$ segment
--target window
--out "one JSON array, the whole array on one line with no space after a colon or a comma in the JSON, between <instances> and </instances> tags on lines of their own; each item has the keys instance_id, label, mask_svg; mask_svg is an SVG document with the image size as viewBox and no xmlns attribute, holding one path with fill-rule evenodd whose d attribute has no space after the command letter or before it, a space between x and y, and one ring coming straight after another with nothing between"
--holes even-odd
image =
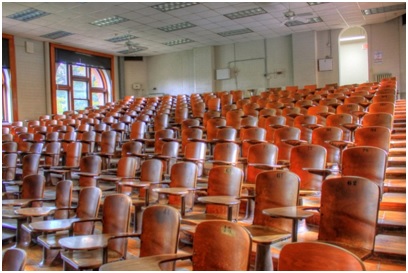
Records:
<instances>
[{"instance_id":1,"label":"window","mask_svg":"<svg viewBox=\"0 0 408 273\"><path fill-rule=\"evenodd\" d=\"M55 63L50 67L54 67L55 84L53 87L53 113L61 114L65 111L74 110L82 110L90 106L95 107L106 104L106 102L112 101L112 85L110 63L107 65L106 61L98 64L99 60L97 56L81 54L76 51L71 51L52 46L51 49L55 54L51 56L51 61ZM104 57L103 59L108 59Z\"/></svg>"}]
</instances>

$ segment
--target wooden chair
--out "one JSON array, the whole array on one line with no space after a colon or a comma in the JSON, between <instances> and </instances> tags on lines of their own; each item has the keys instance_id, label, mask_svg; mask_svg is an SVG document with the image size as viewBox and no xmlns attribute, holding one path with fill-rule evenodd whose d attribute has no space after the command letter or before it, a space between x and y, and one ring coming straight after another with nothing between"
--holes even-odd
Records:
<instances>
[{"instance_id":1,"label":"wooden chair","mask_svg":"<svg viewBox=\"0 0 408 273\"><path fill-rule=\"evenodd\" d=\"M273 270L272 259L270 251L270 245L289 238L292 231L292 219L272 218L270 216L264 215L262 211L265 209L281 207L297 206L299 197L299 178L295 173L288 171L266 171L258 174L256 180L255 210L252 225L244 227L251 233L253 241L257 243L257 254L255 270Z\"/></svg>"},{"instance_id":2,"label":"wooden chair","mask_svg":"<svg viewBox=\"0 0 408 273\"><path fill-rule=\"evenodd\" d=\"M44 156L44 161L42 165L43 167L47 167L56 166L60 165L60 161L61 143L59 142L49 142L45 144L44 149L42 153L43 158Z\"/></svg>"},{"instance_id":3,"label":"wooden chair","mask_svg":"<svg viewBox=\"0 0 408 273\"><path fill-rule=\"evenodd\" d=\"M391 102L372 102L368 108L368 112L371 113L388 113L392 115L394 114L395 104Z\"/></svg>"},{"instance_id":4,"label":"wooden chair","mask_svg":"<svg viewBox=\"0 0 408 273\"><path fill-rule=\"evenodd\" d=\"M156 154L151 157L154 158L159 159L162 161L163 165L163 173L169 175L171 170L172 166L176 163L179 152L179 147L180 145L178 141L171 141L163 143L163 145L160 154Z\"/></svg>"},{"instance_id":5,"label":"wooden chair","mask_svg":"<svg viewBox=\"0 0 408 273\"><path fill-rule=\"evenodd\" d=\"M295 117L293 122L293 126L300 129L301 130L300 137L301 140L305 140L307 143L311 143L312 139L312 133L314 129L322 125L317 125L317 117L313 115L300 115L302 116L297 116Z\"/></svg>"},{"instance_id":6,"label":"wooden chair","mask_svg":"<svg viewBox=\"0 0 408 273\"><path fill-rule=\"evenodd\" d=\"M365 267L362 261L355 255L346 249L326 243L320 242L297 242L291 243L285 245L280 252L277 271L365 271Z\"/></svg>"},{"instance_id":7,"label":"wooden chair","mask_svg":"<svg viewBox=\"0 0 408 273\"><path fill-rule=\"evenodd\" d=\"M110 161L113 156L114 156L117 142L116 140L116 136L117 132L113 131L106 131L102 133L102 136L100 144L100 150L99 152L95 152L94 154L99 155L102 159L102 170L104 170L110 168Z\"/></svg>"},{"instance_id":8,"label":"wooden chair","mask_svg":"<svg viewBox=\"0 0 408 273\"><path fill-rule=\"evenodd\" d=\"M8 182L14 181L16 177L17 161L17 153L11 153L7 154L3 154L2 159L2 192L5 193L7 192L7 186Z\"/></svg>"},{"instance_id":9,"label":"wooden chair","mask_svg":"<svg viewBox=\"0 0 408 273\"><path fill-rule=\"evenodd\" d=\"M101 170L102 160L98 155L88 155L90 156L85 156L81 158L78 171L73 172L73 174L79 177L78 180L78 186L79 188L92 186L97 186L97 179L96 177L101 174Z\"/></svg>"},{"instance_id":10,"label":"wooden chair","mask_svg":"<svg viewBox=\"0 0 408 273\"><path fill-rule=\"evenodd\" d=\"M333 127L337 127L342 129L343 131L343 140L350 141L352 141L351 135L351 131L343 126L345 125L343 124L349 124L354 123L353 115L344 113L342 114L335 114L331 115L326 118L326 126Z\"/></svg>"},{"instance_id":11,"label":"wooden chair","mask_svg":"<svg viewBox=\"0 0 408 273\"><path fill-rule=\"evenodd\" d=\"M278 148L278 163L283 162L284 163L289 161L290 159L291 151L294 146L290 144L287 143L287 140L300 140L300 135L301 131L299 128L293 127L283 127L275 130L274 135L274 139L273 144L275 144Z\"/></svg>"},{"instance_id":12,"label":"wooden chair","mask_svg":"<svg viewBox=\"0 0 408 273\"><path fill-rule=\"evenodd\" d=\"M380 187L365 177L344 175L343 177L326 179L322 186L322 190L320 212L320 220L318 237L318 241L322 241L342 247L350 251L363 260L369 257L373 254L376 234L376 229L380 199Z\"/></svg>"},{"instance_id":13,"label":"wooden chair","mask_svg":"<svg viewBox=\"0 0 408 273\"><path fill-rule=\"evenodd\" d=\"M156 271L163 270L167 270L163 267L162 263L183 259L192 259L192 269L195 271L248 271L250 266L250 258L252 241L250 235L243 227L236 223L221 221L208 221L199 224L195 234L192 254L181 253L179 254L166 254L112 263L101 266L100 271L125 270L152 270Z\"/></svg>"},{"instance_id":14,"label":"wooden chair","mask_svg":"<svg viewBox=\"0 0 408 273\"><path fill-rule=\"evenodd\" d=\"M277 163L278 149L276 145L269 143L261 143L253 145L249 148L247 160L244 165L245 179L245 183L255 184L257 175L262 172L268 169L273 169Z\"/></svg>"},{"instance_id":15,"label":"wooden chair","mask_svg":"<svg viewBox=\"0 0 408 273\"><path fill-rule=\"evenodd\" d=\"M391 114L387 113L368 113L363 117L362 121L362 125L363 127L372 126L380 126L388 128L389 130L393 130L393 117Z\"/></svg>"},{"instance_id":16,"label":"wooden chair","mask_svg":"<svg viewBox=\"0 0 408 273\"><path fill-rule=\"evenodd\" d=\"M386 167L387 167L387 152L384 150L376 147L368 146L358 146L349 148L343 151L342 158L342 162L341 171L342 175L347 176L357 176L364 177L371 180L373 182L380 188L380 192L382 196L383 191Z\"/></svg>"},{"instance_id":17,"label":"wooden chair","mask_svg":"<svg viewBox=\"0 0 408 273\"><path fill-rule=\"evenodd\" d=\"M339 141L343 139L343 130L338 127L330 127L326 126L313 130L312 136L312 140L311 144L319 145L325 148L327 152L326 163L327 167L333 167L339 164L340 160L341 153L339 148L332 145L327 141L335 140Z\"/></svg>"},{"instance_id":18,"label":"wooden chair","mask_svg":"<svg viewBox=\"0 0 408 273\"><path fill-rule=\"evenodd\" d=\"M384 150L388 153L390 148L391 133L389 129L385 127L377 126L368 126L366 127L358 128L355 132L355 139L354 144L357 146L372 146L380 148Z\"/></svg>"},{"instance_id":19,"label":"wooden chair","mask_svg":"<svg viewBox=\"0 0 408 273\"><path fill-rule=\"evenodd\" d=\"M266 131L264 128L258 127L248 127L246 128L241 128L240 130L241 150L241 156L245 158L247 158L249 148L253 145L260 143L265 142L266 135Z\"/></svg>"},{"instance_id":20,"label":"wooden chair","mask_svg":"<svg viewBox=\"0 0 408 273\"><path fill-rule=\"evenodd\" d=\"M10 248L3 251L2 264L2 271L24 271L26 265L27 259L27 254L24 249L16 248Z\"/></svg>"},{"instance_id":21,"label":"wooden chair","mask_svg":"<svg viewBox=\"0 0 408 273\"><path fill-rule=\"evenodd\" d=\"M108 252L108 261L112 261L120 259L126 259L127 249L127 238L115 238L115 235L119 235L122 233L127 233L129 228L131 208L131 198L123 194L114 194L106 197L103 206L102 219L98 220L93 219L87 220L82 220L92 224L96 221L102 221L102 234L110 234L113 238L109 242L107 246ZM103 257L101 249L72 251L67 250L61 253L61 257L64 263L63 264L64 269L71 268L76 270L93 269L99 268L103 263ZM75 236L69 238L75 239ZM93 237L85 237L90 239Z\"/></svg>"},{"instance_id":22,"label":"wooden chair","mask_svg":"<svg viewBox=\"0 0 408 273\"><path fill-rule=\"evenodd\" d=\"M300 178L300 190L307 190L320 191L324 179L325 179L324 175L317 174L311 173L304 168L311 168L315 169L324 170L326 166L326 155L327 153L325 148L319 145L309 144L297 146L292 148L290 157L290 161L289 170L297 174Z\"/></svg>"},{"instance_id":23,"label":"wooden chair","mask_svg":"<svg viewBox=\"0 0 408 273\"><path fill-rule=\"evenodd\" d=\"M197 164L198 170L198 175L199 177L203 175L203 168L204 168L203 164L205 160L206 153L207 147L206 143L202 142L191 142L186 145L184 152L184 157L178 159L184 161L189 161L193 162Z\"/></svg>"},{"instance_id":24,"label":"wooden chair","mask_svg":"<svg viewBox=\"0 0 408 273\"><path fill-rule=\"evenodd\" d=\"M35 231L43 231L44 235L39 236L37 239L38 244L43 247L43 256L41 264L50 266L59 254L61 247L59 243L59 239L68 237L70 233L74 235L81 235L92 234L94 230L94 223L90 222L81 222L82 219L94 219L98 214L102 193L100 189L95 187L86 187L81 189L78 196L78 202L76 208L68 207L59 209L59 211L70 211L74 212L74 215L70 217L72 219L66 229L61 229L56 232L47 232L43 230L36 229L36 225L40 224L38 222L30 224L30 228ZM50 225L59 226L64 220L46 220Z\"/></svg>"}]
</instances>

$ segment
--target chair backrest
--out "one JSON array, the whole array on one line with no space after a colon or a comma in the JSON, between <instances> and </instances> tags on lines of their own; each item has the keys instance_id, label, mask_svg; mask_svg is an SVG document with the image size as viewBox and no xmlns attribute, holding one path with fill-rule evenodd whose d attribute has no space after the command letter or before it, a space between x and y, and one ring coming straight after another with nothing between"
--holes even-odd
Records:
<instances>
[{"instance_id":1,"label":"chair backrest","mask_svg":"<svg viewBox=\"0 0 408 273\"><path fill-rule=\"evenodd\" d=\"M272 227L285 230L291 233L292 229L292 220L280 218L273 218L262 213L264 209L279 207L295 206L298 204L299 194L299 187L300 179L298 175L290 171L273 170L271 171L265 171L259 174L256 179L256 188L255 209L253 223L255 225L259 225Z\"/></svg>"},{"instance_id":2,"label":"chair backrest","mask_svg":"<svg viewBox=\"0 0 408 273\"><path fill-rule=\"evenodd\" d=\"M391 130L392 130L393 126L393 117L391 114L387 113L368 113L363 117L362 122L363 127L372 126L380 126L385 127Z\"/></svg>"},{"instance_id":3,"label":"chair backrest","mask_svg":"<svg viewBox=\"0 0 408 273\"><path fill-rule=\"evenodd\" d=\"M178 248L179 232L181 217L177 209L164 205L154 205L146 208L143 213L142 228L140 239L141 240L140 247L140 257L152 256L153 255L176 253ZM161 265L162 270L174 270L173 263L166 263Z\"/></svg>"},{"instance_id":4,"label":"chair backrest","mask_svg":"<svg viewBox=\"0 0 408 273\"><path fill-rule=\"evenodd\" d=\"M25 266L27 261L27 254L23 249L15 248L10 248L4 251L3 250L2 265L2 271L24 271Z\"/></svg>"},{"instance_id":5,"label":"chair backrest","mask_svg":"<svg viewBox=\"0 0 408 273\"><path fill-rule=\"evenodd\" d=\"M28 175L23 178L22 189L21 198L24 199L37 199L42 198L44 197L45 183L45 179L43 175L35 174L31 174L33 175ZM35 207L42 206L42 202L33 202L30 206Z\"/></svg>"},{"instance_id":6,"label":"chair backrest","mask_svg":"<svg viewBox=\"0 0 408 273\"><path fill-rule=\"evenodd\" d=\"M5 152L13 152L17 153L18 147L18 146L17 142L11 141L9 142L3 142L2 145L2 151Z\"/></svg>"},{"instance_id":7,"label":"chair backrest","mask_svg":"<svg viewBox=\"0 0 408 273\"><path fill-rule=\"evenodd\" d=\"M92 218L96 217L99 211L100 201L101 201L102 193L101 189L96 187L85 187L79 192L78 201L76 212L76 217L81 218ZM94 229L94 224L91 222L87 222L83 223L78 223L74 225L73 230L74 234L81 235L92 234Z\"/></svg>"},{"instance_id":8,"label":"chair backrest","mask_svg":"<svg viewBox=\"0 0 408 273\"><path fill-rule=\"evenodd\" d=\"M371 113L388 113L392 115L394 114L394 110L395 106L394 103L390 102L373 102L369 107L368 112Z\"/></svg>"},{"instance_id":9,"label":"chair backrest","mask_svg":"<svg viewBox=\"0 0 408 273\"><path fill-rule=\"evenodd\" d=\"M297 242L295 243L290 243L285 245L280 252L278 263L278 271L365 271L365 267L361 259L352 253L345 249L331 244L320 242Z\"/></svg>"},{"instance_id":10,"label":"chair backrest","mask_svg":"<svg viewBox=\"0 0 408 273\"><path fill-rule=\"evenodd\" d=\"M216 133L216 137L214 138L221 140L235 140L237 136L237 129L234 128L229 126L224 126L226 127L219 127Z\"/></svg>"},{"instance_id":11,"label":"chair backrest","mask_svg":"<svg viewBox=\"0 0 408 273\"><path fill-rule=\"evenodd\" d=\"M203 137L203 130L198 128L187 128L182 131L181 139L182 137L182 150L189 141L190 143L189 139L202 139Z\"/></svg>"},{"instance_id":12,"label":"chair backrest","mask_svg":"<svg viewBox=\"0 0 408 273\"><path fill-rule=\"evenodd\" d=\"M71 207L73 182L70 180L62 180L57 183L55 191L56 195L55 204L56 208L66 208ZM54 214L54 219L64 219L68 218L69 214L70 213L66 210L60 210L62 211L57 210Z\"/></svg>"},{"instance_id":13,"label":"chair backrest","mask_svg":"<svg viewBox=\"0 0 408 273\"><path fill-rule=\"evenodd\" d=\"M339 245L347 249L352 248L365 250L364 253L358 254L359 258L364 259L373 252L375 240L379 206L380 200L380 190L378 186L368 179L358 176L349 176L345 174L345 176L337 178L326 179L322 186L320 217L318 240L328 242Z\"/></svg>"},{"instance_id":14,"label":"chair backrest","mask_svg":"<svg viewBox=\"0 0 408 273\"><path fill-rule=\"evenodd\" d=\"M219 126L226 126L226 120L225 118L215 117L216 118L211 118L207 121L206 125L207 133L207 140L211 140L215 138L216 138L217 131Z\"/></svg>"},{"instance_id":15,"label":"chair backrest","mask_svg":"<svg viewBox=\"0 0 408 273\"><path fill-rule=\"evenodd\" d=\"M22 164L22 178L26 177L25 176L34 174L38 174L39 166L41 155L39 154L28 154L23 157Z\"/></svg>"},{"instance_id":16,"label":"chair backrest","mask_svg":"<svg viewBox=\"0 0 408 273\"><path fill-rule=\"evenodd\" d=\"M192 189L196 187L198 169L196 164L192 162L178 162L172 166L170 174L170 182L169 187L181 187L192 188ZM185 198L185 203L186 209L192 209L194 203L194 199L195 195L194 192L190 192ZM181 200L179 196L168 195L168 204L172 205L181 206Z\"/></svg>"},{"instance_id":17,"label":"chair backrest","mask_svg":"<svg viewBox=\"0 0 408 273\"><path fill-rule=\"evenodd\" d=\"M155 132L155 138L154 151L159 154L161 153L161 149L164 142L160 139L163 138L174 138L174 131L171 129L164 129Z\"/></svg>"},{"instance_id":18,"label":"chair backrest","mask_svg":"<svg viewBox=\"0 0 408 273\"><path fill-rule=\"evenodd\" d=\"M119 193L106 196L103 207L102 218L102 233L109 234L126 233L129 229L130 219L131 213L132 201L130 197L124 194ZM118 253L124 258L126 258L127 238L120 239L114 239L109 241L108 245L108 249L114 251Z\"/></svg>"},{"instance_id":19,"label":"chair backrest","mask_svg":"<svg viewBox=\"0 0 408 273\"><path fill-rule=\"evenodd\" d=\"M372 146L380 148L384 150L388 153L390 146L391 131L388 128L379 126L368 126L366 127L359 128L355 131L354 140L356 146Z\"/></svg>"},{"instance_id":20,"label":"chair backrest","mask_svg":"<svg viewBox=\"0 0 408 273\"><path fill-rule=\"evenodd\" d=\"M118 134L114 131L106 131L102 133L101 144L100 142L101 152L103 153L107 153L112 154L115 152L116 142L116 134Z\"/></svg>"},{"instance_id":21,"label":"chair backrest","mask_svg":"<svg viewBox=\"0 0 408 273\"><path fill-rule=\"evenodd\" d=\"M213 154L214 156L214 160L224 161L229 162L237 162L240 152L240 148L238 144L230 142L220 142L215 145Z\"/></svg>"},{"instance_id":22,"label":"chair backrest","mask_svg":"<svg viewBox=\"0 0 408 273\"><path fill-rule=\"evenodd\" d=\"M311 168L324 169L326 166L326 156L327 152L325 148L319 145L308 144L306 145L300 145L292 148L290 158L290 165L289 170L297 174L300 178L300 189L311 190L321 190L321 186L323 181L323 175L314 174L302 169L305 168Z\"/></svg>"},{"instance_id":23,"label":"chair backrest","mask_svg":"<svg viewBox=\"0 0 408 273\"><path fill-rule=\"evenodd\" d=\"M340 155L340 150L339 148L334 146L327 142L326 141L334 140L338 140L339 141L343 139L343 131L341 128L337 127L333 127L325 126L326 127L322 127L314 129L312 133L312 139L311 144L314 144L319 145L325 148L327 152L326 161L328 163L339 163Z\"/></svg>"},{"instance_id":24,"label":"chair backrest","mask_svg":"<svg viewBox=\"0 0 408 273\"><path fill-rule=\"evenodd\" d=\"M59 142L50 142L45 144L44 151L43 155L45 156L44 160L44 164L46 165L53 166L58 166L60 162L61 143Z\"/></svg>"},{"instance_id":25,"label":"chair backrest","mask_svg":"<svg viewBox=\"0 0 408 273\"><path fill-rule=\"evenodd\" d=\"M82 172L89 173L93 174L98 175L101 173L102 161L101 157L97 155L88 155L90 156L85 156L81 158L79 168L81 173ZM78 184L80 187L95 186L97 185L97 180L94 176L90 176L80 175L78 180Z\"/></svg>"},{"instance_id":26,"label":"chair backrest","mask_svg":"<svg viewBox=\"0 0 408 273\"><path fill-rule=\"evenodd\" d=\"M261 172L266 171L263 169L255 166L252 164L262 164L275 165L277 162L278 149L276 145L268 143L258 143L260 144L255 144L250 147L248 151L247 163L246 174L246 183L255 183L257 175Z\"/></svg>"},{"instance_id":27,"label":"chair backrest","mask_svg":"<svg viewBox=\"0 0 408 273\"><path fill-rule=\"evenodd\" d=\"M10 153L6 154L3 154L2 159L2 168L3 166L2 175L2 180L5 181L11 181L15 179L16 174L17 160L18 156L17 153Z\"/></svg>"},{"instance_id":28,"label":"chair backrest","mask_svg":"<svg viewBox=\"0 0 408 273\"><path fill-rule=\"evenodd\" d=\"M198 271L232 271L236 270L241 271L245 271L249 270L251 249L252 242L251 237L246 229L236 223L224 221L206 221L198 224L194 237L193 252L193 256L192 260L193 264L193 270Z\"/></svg>"},{"instance_id":29,"label":"chair backrest","mask_svg":"<svg viewBox=\"0 0 408 273\"><path fill-rule=\"evenodd\" d=\"M350 104L345 104L339 105L336 109L336 113L339 114L345 113L352 114L353 114L353 112L362 110L362 107L356 103L348 103Z\"/></svg>"},{"instance_id":30,"label":"chair backrest","mask_svg":"<svg viewBox=\"0 0 408 273\"><path fill-rule=\"evenodd\" d=\"M208 196L234 196L239 197L241 193L241 188L243 181L243 172L240 168L233 166L216 166L211 168L208 175L208 188L207 190ZM210 204L206 204L206 213L224 215L226 220L227 208L224 206ZM233 210L233 219L236 219L238 212L236 209L235 213Z\"/></svg>"},{"instance_id":31,"label":"chair backrest","mask_svg":"<svg viewBox=\"0 0 408 273\"><path fill-rule=\"evenodd\" d=\"M382 194L383 190L384 182L388 158L386 151L382 149L376 147L370 146L359 146L349 148L343 151L342 156L342 160L341 171L342 175L349 176L360 176L369 179L379 186Z\"/></svg>"},{"instance_id":32,"label":"chair backrest","mask_svg":"<svg viewBox=\"0 0 408 273\"><path fill-rule=\"evenodd\" d=\"M293 147L293 146L284 142L284 140L299 140L301 131L299 128L293 127L281 127L283 128L276 129L274 133L274 143L278 148L278 160L289 160L290 158L291 151Z\"/></svg>"},{"instance_id":33,"label":"chair backrest","mask_svg":"<svg viewBox=\"0 0 408 273\"><path fill-rule=\"evenodd\" d=\"M67 148L66 155L65 164L66 166L75 167L79 166L81 157L82 155L82 143L78 142L73 142L68 145L68 150Z\"/></svg>"}]
</instances>

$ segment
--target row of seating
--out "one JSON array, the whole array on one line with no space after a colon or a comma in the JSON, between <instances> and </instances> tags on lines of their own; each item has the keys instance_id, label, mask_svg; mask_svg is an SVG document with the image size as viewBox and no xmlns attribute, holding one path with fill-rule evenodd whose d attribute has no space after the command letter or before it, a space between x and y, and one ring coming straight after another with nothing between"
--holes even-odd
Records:
<instances>
[{"instance_id":1,"label":"row of seating","mask_svg":"<svg viewBox=\"0 0 408 273\"><path fill-rule=\"evenodd\" d=\"M294 102L286 102L285 108L258 109L257 115L245 115L242 111L249 103L244 103L245 99L238 99L235 104L225 104L238 106L242 103L242 108L229 110L225 114L226 119L222 118L222 111L216 111L210 102L215 101L212 94L194 94L189 97L184 96L138 100L125 100L116 104L101 108L110 117L116 117L116 123L130 111L136 111L135 115L119 134L113 130L101 133L101 142L94 148L94 152L83 152L82 147L74 148L82 145L77 140L73 141L66 150L65 160L56 160L54 166L45 165L44 173L51 174L64 174L63 178L74 178L79 174L79 184L76 190L80 190L80 195L89 186L101 186L101 181L108 181L115 182L116 191L133 196L135 187L139 188L137 198L132 198L130 202L135 206L134 217L134 231L143 231L144 220L140 222L142 207L145 212L155 201L154 192L160 193L163 183L175 189L182 187L185 189L171 192L163 190L161 194L170 194L168 204L182 206L183 225L192 223L191 219L194 215L183 215L191 210L198 193L210 196L224 195L238 197L242 197L242 189L251 189L250 184L255 185L255 197L244 196L249 200L255 199L254 225L257 214L262 214L263 209L274 207L271 203L260 209L258 205L261 197L270 187L264 188L259 185L262 175L280 178L287 181L286 175L293 174L297 179L298 186L292 206L299 204L299 189L306 191L323 191L322 186L328 184L325 178L331 173L340 172L348 185L360 184L359 180L348 176L361 176L373 180L378 179L377 183L381 188L384 179L384 175L387 158L387 151L367 146L385 145L382 141L375 144L372 137L369 144L366 138L359 136L369 132L374 132L389 139L390 128L384 131L382 125L373 127L363 123L370 114L357 112L361 115L362 128L358 128L360 118L350 115L352 119L348 122L340 122L333 126L327 126L327 122L340 113L319 110L319 115L310 115L312 121L308 122L300 118L308 116L308 111L314 107L320 107L310 105L307 110L296 112L296 106L289 104ZM349 137L345 139L341 133L339 138L325 140L320 144L313 143L315 133L321 131L326 133L339 130L343 133L350 132ZM358 147L345 149L338 157L339 161L332 160L327 167L328 153L324 146L344 149L353 140ZM211 204L206 206L206 215L221 214L224 220L227 211ZM100 201L104 209L107 201L118 194L104 192ZM279 99L290 97L290 91L286 92L278 91L269 91L268 98L277 92ZM290 147L289 157L279 157L279 153L285 149L278 145L283 143ZM76 129L89 117L83 117L72 123L69 127ZM69 153L75 150L77 163L69 166ZM296 131L297 137L290 135L284 136L277 141L279 134L289 130ZM318 156L317 163L308 163L313 161L312 153L315 149L323 152ZM308 94L327 91L327 95L336 94L337 90L333 90L308 91ZM284 117L284 124L269 122L274 117ZM72 260L78 260L83 253L71 258L63 259L73 267ZM103 114L88 108L88 113L80 113L87 116L96 112L103 119ZM355 124L353 133L344 128L346 124ZM211 123L220 124L215 126L215 135L211 136ZM300 137L306 128L312 137ZM374 174L372 161L377 164L378 174ZM106 145L114 148L108 153L103 150ZM279 198L286 197L289 192L286 188ZM89 125L89 130L99 123L94 120L94 124L83 123ZM374 153L381 154L383 159L379 160L374 157ZM149 116L148 120L142 121L138 118L144 115ZM257 162L256 159L265 157L267 162ZM272 110L269 114L259 115L264 110ZM369 111L376 112L370 107L376 103L367 104ZM101 161L105 154L109 154L106 158L105 165ZM286 109L294 110L290 114L283 113ZM316 178L319 186L311 186ZM372 248L368 247L364 252L372 253ZM369 90L373 92L383 92L373 89L373 84ZM186 118L178 119L181 111ZM64 122L64 117L56 116L58 120ZM9 129L14 132L14 136L19 135L14 128ZM338 165L338 170L326 168ZM321 203L326 198L321 192ZM237 97L238 91L229 92ZM359 234L354 241L362 240ZM366 163L367 168L362 168L361 163ZM239 119L239 126L232 122ZM192 228L184 228L185 231L191 232ZM134 128L145 127L138 132ZM285 170L265 171L277 168ZM257 266L264 263L258 259ZM271 200L276 200L276 196L272 197L268 195ZM345 90L344 100L346 103L347 95ZM291 94L300 94L304 91L299 91ZM262 156L261 150L268 151ZM336 227L329 226L330 232ZM113 165L117 165L117 169L111 169ZM31 176L23 175L23 180ZM134 178L139 178L139 182L134 182ZM238 215L238 207L233 214ZM262 252L262 248L258 248L256 252ZM70 113L71 117L80 114ZM197 188L196 180L201 182ZM367 216L372 220L374 214ZM300 126L295 128L295 121ZM256 173L249 171L252 167ZM162 109L166 113L160 115ZM104 191L113 187L105 187ZM333 196L333 192L325 196ZM204 114L201 113L204 104ZM262 119L264 127L260 126ZM304 195L311 194L303 191ZM376 131L383 131L387 133L380 133ZM289 233L287 228L285 237ZM119 158L116 164L115 157ZM370 201L377 200L371 197ZM263 243L258 241L258 246ZM108 134L115 137L107 137ZM375 214L378 215L378 207ZM358 233L353 231L354 236ZM353 94L359 90L349 93ZM250 96L249 101L254 98ZM345 244L350 246L351 242ZM280 111L280 115L275 115ZM26 155L23 160L30 155Z\"/></svg>"}]
</instances>

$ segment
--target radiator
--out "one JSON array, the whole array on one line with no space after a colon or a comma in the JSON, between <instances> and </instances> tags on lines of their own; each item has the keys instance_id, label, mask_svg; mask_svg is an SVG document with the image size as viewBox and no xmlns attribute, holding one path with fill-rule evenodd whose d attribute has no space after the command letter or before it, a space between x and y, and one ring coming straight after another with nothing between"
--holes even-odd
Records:
<instances>
[{"instance_id":1,"label":"radiator","mask_svg":"<svg viewBox=\"0 0 408 273\"><path fill-rule=\"evenodd\" d=\"M392 74L390 73L379 73L381 74L376 74L375 78L376 80L374 81L378 82L381 82L381 80L392 77Z\"/></svg>"}]
</instances>

